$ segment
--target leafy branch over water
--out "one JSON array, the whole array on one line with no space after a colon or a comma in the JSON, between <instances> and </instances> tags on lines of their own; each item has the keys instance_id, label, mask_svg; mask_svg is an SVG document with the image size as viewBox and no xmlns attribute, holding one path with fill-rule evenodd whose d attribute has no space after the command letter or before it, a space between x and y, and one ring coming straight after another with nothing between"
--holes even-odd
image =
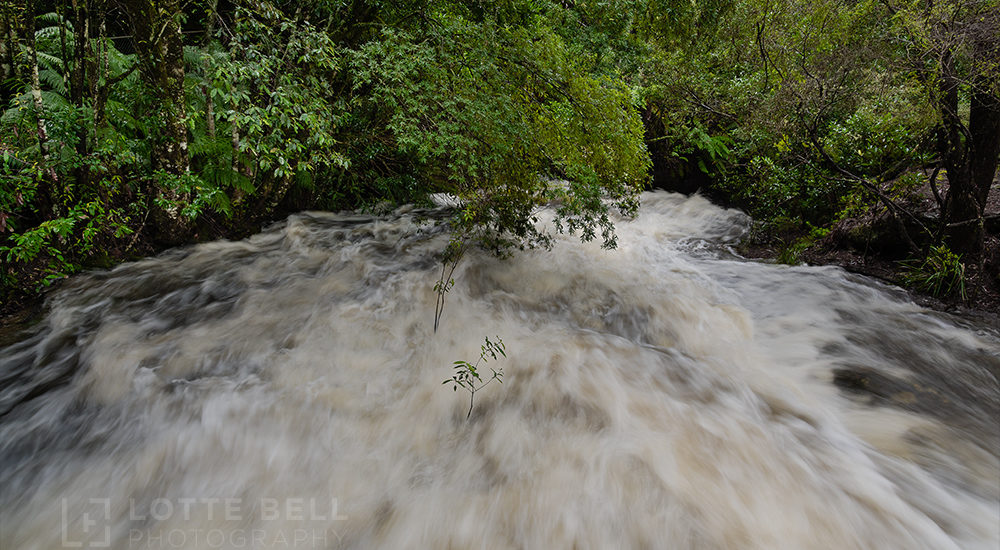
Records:
<instances>
[{"instance_id":1,"label":"leafy branch over water","mask_svg":"<svg viewBox=\"0 0 1000 550\"><path fill-rule=\"evenodd\" d=\"M481 354L475 365L463 360L454 361L455 374L451 378L444 381L442 385L452 384L455 392L460 386L470 393L470 405L467 415L467 419L471 417L471 413L474 405L474 394L495 380L502 384L503 368L498 370L491 368L492 376L484 382L479 370L479 365L491 360L497 361L498 355L506 358L505 347L501 338L497 337L495 342L491 341L486 336L485 343L481 348Z\"/></svg>"}]
</instances>

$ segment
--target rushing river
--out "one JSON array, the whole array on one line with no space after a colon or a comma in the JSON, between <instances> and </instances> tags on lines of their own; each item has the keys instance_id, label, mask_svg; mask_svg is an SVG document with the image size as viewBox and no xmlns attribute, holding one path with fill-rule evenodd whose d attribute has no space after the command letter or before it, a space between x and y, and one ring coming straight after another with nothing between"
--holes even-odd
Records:
<instances>
[{"instance_id":1,"label":"rushing river","mask_svg":"<svg viewBox=\"0 0 1000 550\"><path fill-rule=\"evenodd\" d=\"M997 549L1000 544L1000 337L993 329L922 309L899 291L835 268L791 267L742 261L728 249L747 228L746 217L694 197L647 193L638 219L618 221L619 249L611 251L561 235L552 251L527 251L505 262L474 251L459 264L437 334L433 330L437 256L448 237L423 211L411 210L384 217L302 213L249 240L198 245L74 280L50 302L51 310L29 338L0 352L0 548L11 549L95 548L724 549ZM480 390L468 421L469 396L443 384L456 360L476 360L485 336L504 341L508 355L484 367L503 368L503 382Z\"/></svg>"}]
</instances>

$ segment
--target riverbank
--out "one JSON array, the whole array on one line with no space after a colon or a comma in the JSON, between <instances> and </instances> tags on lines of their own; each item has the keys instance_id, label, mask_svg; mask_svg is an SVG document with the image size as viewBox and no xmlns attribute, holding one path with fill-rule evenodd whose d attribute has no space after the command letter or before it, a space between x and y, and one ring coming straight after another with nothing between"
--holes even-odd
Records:
<instances>
[{"instance_id":1,"label":"riverbank","mask_svg":"<svg viewBox=\"0 0 1000 550\"><path fill-rule=\"evenodd\" d=\"M20 264L14 272L7 274L19 281L16 287L3 289L4 293L0 295L0 347L16 341L20 332L32 326L44 317L47 298L56 293L69 281L87 272L104 269L111 269L118 265L153 257L173 247L157 241L144 224L132 228L138 234L128 241L103 243L103 254L77 267L77 271L63 278L54 280L47 287L41 284L46 272L39 268L43 263L40 258L36 264ZM282 210L276 217L262 220L253 225L226 225L209 216L200 217L196 230L191 234L191 240L177 247L192 246L201 243L222 240L241 240L259 232L272 223L291 214L292 210Z\"/></svg>"},{"instance_id":2,"label":"riverbank","mask_svg":"<svg viewBox=\"0 0 1000 550\"><path fill-rule=\"evenodd\" d=\"M747 258L796 264L839 266L850 272L875 278L906 290L913 301L924 307L975 319L1000 330L1000 184L992 186L985 207L986 228L985 252L981 266L964 265L964 298L958 289L936 295L923 291L911 283L914 252L906 243L910 240L927 247L921 239L926 227L936 227L939 208L929 185L925 182L897 203L910 214L901 221L893 217L881 204L874 204L842 219L829 230L812 235L798 227L782 229L762 228L751 232L741 245L741 253ZM943 177L939 183L939 193L948 191L948 181ZM888 194L891 182L882 190Z\"/></svg>"},{"instance_id":3,"label":"riverbank","mask_svg":"<svg viewBox=\"0 0 1000 550\"><path fill-rule=\"evenodd\" d=\"M817 266L838 266L849 272L873 278L903 289L915 303L925 308L956 315L993 328L1000 331L1000 293L997 288L980 278L967 284L969 299L964 301L958 296L936 297L905 286L901 263L873 255L865 255L849 249L826 245L820 243L801 252L798 257L802 264ZM782 255L783 246L773 243L760 243L746 242L738 249L745 258L766 262L777 262Z\"/></svg>"}]
</instances>

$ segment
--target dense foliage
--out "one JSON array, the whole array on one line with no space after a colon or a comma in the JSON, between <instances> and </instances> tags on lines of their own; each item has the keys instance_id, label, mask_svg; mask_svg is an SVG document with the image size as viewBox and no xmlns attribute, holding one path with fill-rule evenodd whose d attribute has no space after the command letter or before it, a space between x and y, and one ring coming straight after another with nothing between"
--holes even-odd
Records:
<instances>
[{"instance_id":1,"label":"dense foliage","mask_svg":"<svg viewBox=\"0 0 1000 550\"><path fill-rule=\"evenodd\" d=\"M651 79L649 107L666 147L650 143L651 151L689 172L705 173L709 186L768 225L767 232L797 236L785 243L788 259L840 221L874 216L888 219L889 260L911 258L905 265L937 265L925 259L945 248L998 286L996 239L988 249L984 213L990 187L996 185L997 158L1000 151L1000 3L994 0L953 0L945 3L919 0L736 0L704 4L716 25L700 27L685 47L659 49L654 74L670 76ZM936 204L932 212L921 205L928 200ZM983 267L991 255L993 266Z\"/></svg>"},{"instance_id":2,"label":"dense foliage","mask_svg":"<svg viewBox=\"0 0 1000 550\"><path fill-rule=\"evenodd\" d=\"M425 200L429 193L450 192L461 200L456 230L499 250L548 242L531 221L538 205L558 200L561 226L591 239L599 232L608 246L614 243L609 207L632 214L649 165L637 108L625 83L555 28L562 24L564 7L536 2L512 2L489 6L475 2L293 2L178 3L174 1L116 2L79 0L71 3L6 5L4 13L5 88L9 105L3 117L2 261L6 287L42 282L69 272L109 251L127 255L138 234L171 245L217 227L235 232L269 219L283 207L348 208Z\"/></svg>"},{"instance_id":3,"label":"dense foliage","mask_svg":"<svg viewBox=\"0 0 1000 550\"><path fill-rule=\"evenodd\" d=\"M983 257L983 209L1000 151L1000 11L997 0L631 0L616 2L522 0L292 1L198 0L25 0L3 3L0 19L3 115L0 119L0 275L3 294L32 289L88 265L103 265L160 246L223 235L240 235L285 212L302 208L380 208L449 192L461 201L453 222L459 243L477 242L496 251L547 244L551 237L536 229L534 214L542 204L557 205L557 227L614 245L611 210L632 214L651 169L657 183L678 187L686 180L699 181L764 221L818 230L864 205L881 204L897 217L908 216L899 199L930 174L941 216L906 236L915 258L945 244L972 263Z\"/></svg>"}]
</instances>

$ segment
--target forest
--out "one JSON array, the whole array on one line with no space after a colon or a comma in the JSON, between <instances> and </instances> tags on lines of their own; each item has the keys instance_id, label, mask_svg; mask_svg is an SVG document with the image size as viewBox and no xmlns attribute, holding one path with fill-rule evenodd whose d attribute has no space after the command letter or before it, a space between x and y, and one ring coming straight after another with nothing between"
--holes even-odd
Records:
<instances>
[{"instance_id":1,"label":"forest","mask_svg":"<svg viewBox=\"0 0 1000 550\"><path fill-rule=\"evenodd\" d=\"M548 246L552 239L534 224L539 207L555 205L557 229L615 246L614 216L636 214L640 192L651 187L701 193L755 217L753 237L793 264L817 249L855 249L888 261L903 284L927 293L962 300L1000 288L995 188L1000 142L1000 3L996 0L629 0L615 1L479 0L252 0L4 0L0 17L0 292L6 309L80 269L107 267L181 244L245 236L290 213L306 209L387 211L404 203L426 204L433 193L449 193L459 200L452 222L457 250L471 242L502 255L523 247Z\"/></svg>"}]
</instances>

